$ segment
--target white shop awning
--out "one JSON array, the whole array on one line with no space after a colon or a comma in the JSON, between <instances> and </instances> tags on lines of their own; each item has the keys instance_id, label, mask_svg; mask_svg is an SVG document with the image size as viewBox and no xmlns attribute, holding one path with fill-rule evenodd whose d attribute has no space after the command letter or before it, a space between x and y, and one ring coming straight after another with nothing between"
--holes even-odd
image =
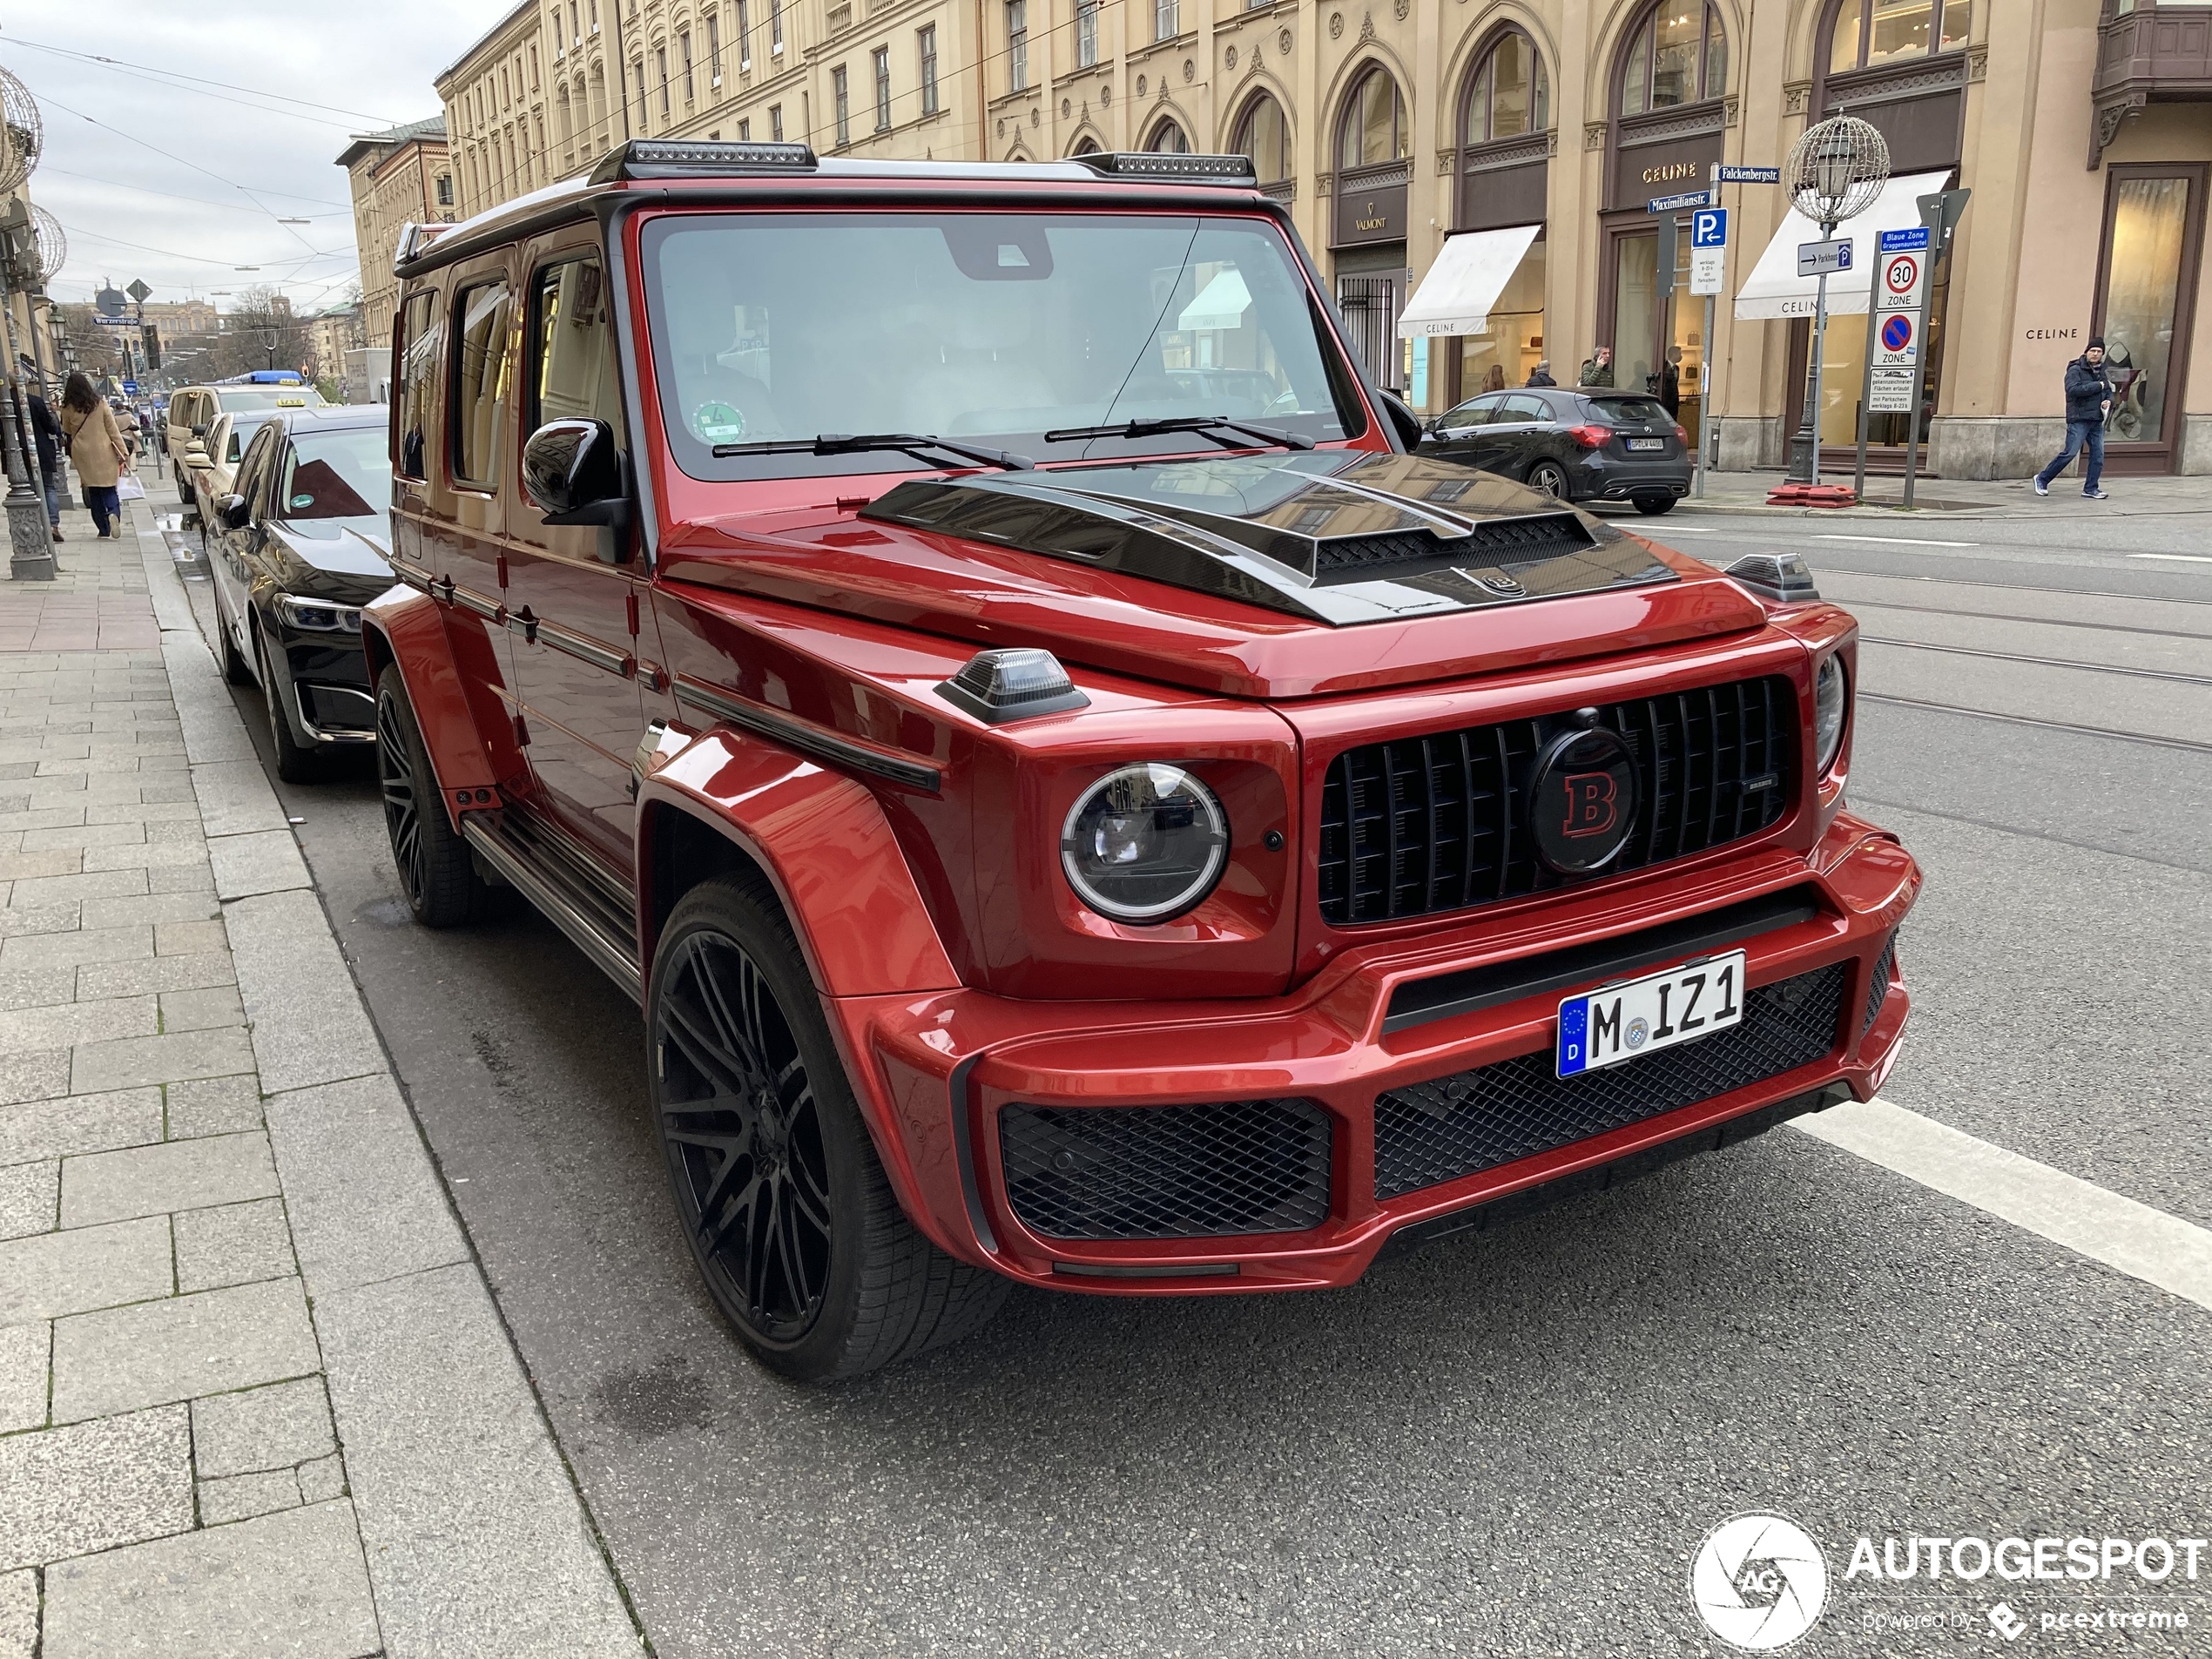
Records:
<instances>
[{"instance_id":1,"label":"white shop awning","mask_svg":"<svg viewBox=\"0 0 2212 1659\"><path fill-rule=\"evenodd\" d=\"M1831 315L1865 314L1881 233L1919 226L1919 197L1944 189L1952 174L1947 171L1892 177L1871 207L1837 228L1836 239L1853 241L1852 269L1828 278L1828 310ZM1788 211L1748 279L1737 293L1734 315L1739 319L1811 318L1816 314L1818 278L1796 274L1798 245L1821 240L1820 227L1793 209Z\"/></svg>"},{"instance_id":2,"label":"white shop awning","mask_svg":"<svg viewBox=\"0 0 2212 1659\"><path fill-rule=\"evenodd\" d=\"M1241 273L1233 267L1218 272L1180 314L1177 327L1179 330L1234 329L1242 326L1243 314L1251 306L1251 297Z\"/></svg>"},{"instance_id":3,"label":"white shop awning","mask_svg":"<svg viewBox=\"0 0 2212 1659\"><path fill-rule=\"evenodd\" d=\"M1450 235L1398 321L1398 335L1407 339L1480 334L1487 330L1489 313L1540 232L1538 225L1462 233Z\"/></svg>"}]
</instances>

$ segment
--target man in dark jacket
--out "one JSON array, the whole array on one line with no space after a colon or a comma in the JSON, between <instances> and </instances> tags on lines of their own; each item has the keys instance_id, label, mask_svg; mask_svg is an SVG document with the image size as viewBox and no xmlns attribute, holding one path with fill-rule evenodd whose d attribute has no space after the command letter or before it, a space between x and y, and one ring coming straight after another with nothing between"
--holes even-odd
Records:
<instances>
[{"instance_id":1,"label":"man in dark jacket","mask_svg":"<svg viewBox=\"0 0 2212 1659\"><path fill-rule=\"evenodd\" d=\"M1524 384L1529 388L1554 388L1557 383L1549 370L1548 360L1538 361Z\"/></svg>"},{"instance_id":2,"label":"man in dark jacket","mask_svg":"<svg viewBox=\"0 0 2212 1659\"><path fill-rule=\"evenodd\" d=\"M2088 465L2082 496L2094 501L2107 498L2099 485L2104 457L2104 421L2111 408L2114 390L2106 368L2104 341L2093 337L2081 357L2067 363L2065 377L2067 435L2065 448L2033 480L2036 495L2047 496L2051 482L2070 463L2077 451L2086 448Z\"/></svg>"},{"instance_id":3,"label":"man in dark jacket","mask_svg":"<svg viewBox=\"0 0 2212 1659\"><path fill-rule=\"evenodd\" d=\"M59 515L59 457L64 438L60 426L43 396L34 390L27 397L28 410L41 477L42 489L54 540L63 540Z\"/></svg>"}]
</instances>

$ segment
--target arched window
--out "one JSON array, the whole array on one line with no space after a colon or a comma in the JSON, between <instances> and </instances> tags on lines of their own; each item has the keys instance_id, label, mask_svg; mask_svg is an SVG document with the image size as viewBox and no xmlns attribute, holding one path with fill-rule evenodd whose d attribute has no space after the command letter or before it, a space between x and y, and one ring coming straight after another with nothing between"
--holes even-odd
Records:
<instances>
[{"instance_id":1,"label":"arched window","mask_svg":"<svg viewBox=\"0 0 2212 1659\"><path fill-rule=\"evenodd\" d=\"M1251 158L1258 180L1263 184L1278 183L1291 176L1288 125L1279 103L1269 94L1261 93L1247 105L1232 141L1232 151Z\"/></svg>"},{"instance_id":2,"label":"arched window","mask_svg":"<svg viewBox=\"0 0 2212 1659\"><path fill-rule=\"evenodd\" d=\"M1409 137L1404 104L1394 79L1379 66L1371 69L1359 82L1346 99L1339 144L1339 166L1349 169L1406 158L1409 152Z\"/></svg>"},{"instance_id":3,"label":"arched window","mask_svg":"<svg viewBox=\"0 0 2212 1659\"><path fill-rule=\"evenodd\" d=\"M1187 137L1179 125L1170 118L1162 122L1153 132L1144 148L1150 152L1183 154L1190 152Z\"/></svg>"},{"instance_id":4,"label":"arched window","mask_svg":"<svg viewBox=\"0 0 2212 1659\"><path fill-rule=\"evenodd\" d=\"M1470 145L1543 132L1549 126L1549 78L1541 56L1527 36L1514 29L1502 35L1484 56L1470 80L1465 109L1465 142Z\"/></svg>"},{"instance_id":5,"label":"arched window","mask_svg":"<svg viewBox=\"0 0 2212 1659\"><path fill-rule=\"evenodd\" d=\"M1101 152L1101 145L1088 135L1079 140L1069 153L1076 158Z\"/></svg>"},{"instance_id":6,"label":"arched window","mask_svg":"<svg viewBox=\"0 0 2212 1659\"><path fill-rule=\"evenodd\" d=\"M1697 0L1663 0L1644 17L1632 35L1620 83L1619 112L1623 116L1721 97L1726 83L1727 44L1722 20L1715 5Z\"/></svg>"},{"instance_id":7,"label":"arched window","mask_svg":"<svg viewBox=\"0 0 2212 1659\"><path fill-rule=\"evenodd\" d=\"M1901 59L1963 49L1967 44L1971 0L1837 0L1831 21L1829 73L1840 73Z\"/></svg>"}]
</instances>

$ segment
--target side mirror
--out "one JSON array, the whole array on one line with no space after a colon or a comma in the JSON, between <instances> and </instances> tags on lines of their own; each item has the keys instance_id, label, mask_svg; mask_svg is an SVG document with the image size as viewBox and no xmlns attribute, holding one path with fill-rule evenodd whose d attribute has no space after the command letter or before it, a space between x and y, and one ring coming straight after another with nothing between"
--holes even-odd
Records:
<instances>
[{"instance_id":1,"label":"side mirror","mask_svg":"<svg viewBox=\"0 0 2212 1659\"><path fill-rule=\"evenodd\" d=\"M196 441L187 446L185 456L185 464L189 469L210 468L212 464L203 444Z\"/></svg>"},{"instance_id":2,"label":"side mirror","mask_svg":"<svg viewBox=\"0 0 2212 1659\"><path fill-rule=\"evenodd\" d=\"M570 419L550 421L530 435L523 454L523 489L550 525L598 525L621 531L630 523L630 493L624 462L609 423L599 420Z\"/></svg>"},{"instance_id":3,"label":"side mirror","mask_svg":"<svg viewBox=\"0 0 2212 1659\"><path fill-rule=\"evenodd\" d=\"M219 507L219 513L225 528L231 529L242 529L246 528L250 521L249 507L246 498L239 495L233 493L224 496Z\"/></svg>"},{"instance_id":4,"label":"side mirror","mask_svg":"<svg viewBox=\"0 0 2212 1659\"><path fill-rule=\"evenodd\" d=\"M1423 430L1422 418L1403 400L1389 390L1381 390L1379 395L1385 411L1403 446L1409 450L1418 447Z\"/></svg>"},{"instance_id":5,"label":"side mirror","mask_svg":"<svg viewBox=\"0 0 2212 1659\"><path fill-rule=\"evenodd\" d=\"M199 423L192 426L191 429L192 436L197 439L204 439L208 432L209 428L207 423Z\"/></svg>"}]
</instances>

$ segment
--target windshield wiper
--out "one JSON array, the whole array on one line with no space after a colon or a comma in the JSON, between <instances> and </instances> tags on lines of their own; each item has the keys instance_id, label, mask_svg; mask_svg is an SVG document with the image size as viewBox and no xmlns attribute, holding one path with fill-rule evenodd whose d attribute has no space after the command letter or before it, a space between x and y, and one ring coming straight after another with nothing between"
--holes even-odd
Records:
<instances>
[{"instance_id":1,"label":"windshield wiper","mask_svg":"<svg viewBox=\"0 0 2212 1659\"><path fill-rule=\"evenodd\" d=\"M1236 433L1291 450L1311 450L1316 447L1315 440L1302 434L1223 417L1195 416L1188 417L1131 420L1128 422L1055 430L1043 434L1046 443L1118 436L1131 439L1184 432L1205 434L1231 448L1241 447L1219 436L1224 433Z\"/></svg>"},{"instance_id":2,"label":"windshield wiper","mask_svg":"<svg viewBox=\"0 0 2212 1659\"><path fill-rule=\"evenodd\" d=\"M1035 464L1028 457L1011 452L973 447L933 435L908 434L825 435L811 439L714 445L711 453L715 458L799 454L826 456L875 451L901 451L927 462L927 450L937 450L984 465L1007 470L1033 470Z\"/></svg>"}]
</instances>

